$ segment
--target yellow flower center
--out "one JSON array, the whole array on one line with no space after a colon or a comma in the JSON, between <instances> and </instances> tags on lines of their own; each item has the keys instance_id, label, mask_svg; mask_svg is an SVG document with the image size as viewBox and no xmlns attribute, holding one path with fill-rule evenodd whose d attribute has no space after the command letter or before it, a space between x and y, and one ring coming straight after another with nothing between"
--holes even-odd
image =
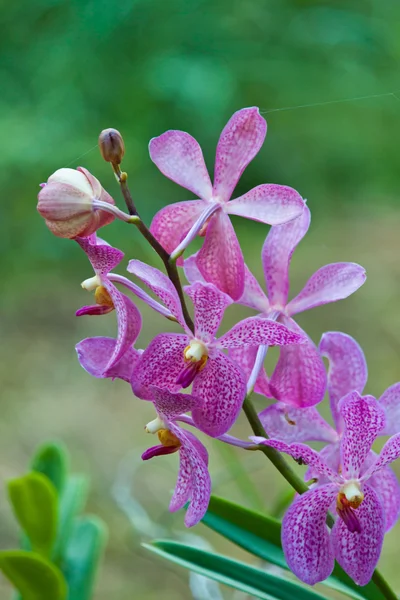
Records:
<instances>
[{"instance_id":1,"label":"yellow flower center","mask_svg":"<svg viewBox=\"0 0 400 600\"><path fill-rule=\"evenodd\" d=\"M201 363L197 365L197 372L201 371L205 366L207 362L208 356L208 350L206 345L202 342L198 340L192 339L189 344L184 350L184 358L186 362L197 363Z\"/></svg>"},{"instance_id":2,"label":"yellow flower center","mask_svg":"<svg viewBox=\"0 0 400 600\"><path fill-rule=\"evenodd\" d=\"M167 429L161 429L157 432L159 440L163 446L168 447L172 447L179 448L181 445L181 443L174 433Z\"/></svg>"},{"instance_id":3,"label":"yellow flower center","mask_svg":"<svg viewBox=\"0 0 400 600\"><path fill-rule=\"evenodd\" d=\"M96 288L95 295L95 300L98 305L107 306L111 308L114 308L114 304L107 289L103 286L99 286Z\"/></svg>"}]
</instances>

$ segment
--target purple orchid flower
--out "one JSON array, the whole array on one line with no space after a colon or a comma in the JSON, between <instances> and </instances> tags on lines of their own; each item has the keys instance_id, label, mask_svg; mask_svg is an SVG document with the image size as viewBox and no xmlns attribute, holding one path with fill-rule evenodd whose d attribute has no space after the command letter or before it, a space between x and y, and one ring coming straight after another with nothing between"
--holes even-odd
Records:
<instances>
[{"instance_id":1,"label":"purple orchid flower","mask_svg":"<svg viewBox=\"0 0 400 600\"><path fill-rule=\"evenodd\" d=\"M78 355L82 365L88 372L97 377L114 377L114 368L126 352L130 351L141 330L141 315L134 303L124 294L119 291L113 282L121 284L155 310L169 319L174 319L170 311L152 298L138 286L125 277L111 272L123 259L124 254L94 234L86 238L76 238L76 240L86 253L96 274L82 283L82 287L88 291L95 290L95 296L96 304L83 307L76 312L76 316L91 315L104 315L116 309L118 325L118 335L107 361L105 359L112 346L109 338L87 338L86 344L80 343ZM98 345L98 358L96 362L96 349ZM87 362L85 357L87 352Z\"/></svg>"},{"instance_id":2,"label":"purple orchid flower","mask_svg":"<svg viewBox=\"0 0 400 600\"><path fill-rule=\"evenodd\" d=\"M328 444L321 452L321 456L333 469L338 469L340 464L340 441L344 432L344 423L338 407L342 398L355 391L361 395L367 382L367 366L364 354L358 343L349 335L339 332L326 332L322 337L319 346L320 352L329 360L328 383L328 391L334 426L329 425L320 415L315 407L297 409L278 402L258 414L263 425L270 438L278 439L287 443L298 442L320 441ZM380 497L385 511L386 532L392 528L400 516L400 486L392 469L386 466L370 479L370 484ZM379 436L396 434L400 432L400 383L395 383L382 394L378 405L385 415L384 427L378 432ZM318 473L311 468L306 475L307 480L318 477ZM374 462L374 454L371 452L368 460Z\"/></svg>"},{"instance_id":3,"label":"purple orchid flower","mask_svg":"<svg viewBox=\"0 0 400 600\"><path fill-rule=\"evenodd\" d=\"M270 345L277 345L299 343L303 340L302 336L273 321L258 317L251 317L238 323L229 331L217 339L215 335L227 306L232 303L232 299L212 285L197 283L185 288L185 292L191 299L195 308L195 333L191 332L184 320L178 295L170 280L160 271L137 260L131 260L127 269L143 281L164 303L184 329L184 334L165 333L157 335L144 352L133 371L132 386L134 393L141 398L152 399L151 385L155 385L175 392L193 383L193 394L203 400L202 406L193 410L193 419L197 427L211 436L218 437L225 433L235 421L240 411L246 391L246 380L242 369L230 358L223 353L223 349L266 343Z\"/></svg>"},{"instance_id":4,"label":"purple orchid flower","mask_svg":"<svg viewBox=\"0 0 400 600\"><path fill-rule=\"evenodd\" d=\"M205 241L198 255L198 267L205 278L236 300L243 292L245 270L242 252L228 214L238 215L272 225L288 222L301 214L305 204L299 194L290 187L270 184L260 185L242 196L228 202L243 171L259 151L265 139L267 127L265 119L260 116L258 107L241 109L233 115L222 132L217 146L213 186L211 183L200 146L194 138L183 131L171 130L150 141L149 149L151 159L165 176L194 193L200 200L181 202L167 206L157 213L151 224L151 232L174 258L179 257L187 246L198 234L205 235Z\"/></svg>"},{"instance_id":5,"label":"purple orchid flower","mask_svg":"<svg viewBox=\"0 0 400 600\"><path fill-rule=\"evenodd\" d=\"M310 223L310 211L306 206L301 216L289 223L271 228L263 247L262 255L268 298L253 275L246 266L244 292L238 302L255 309L267 317L273 317L294 331L306 336L292 317L296 314L324 304L346 298L356 291L366 280L365 270L359 265L354 263L336 263L327 265L321 268L310 278L301 292L288 303L289 279L289 268L292 255L297 245L306 234ZM248 378L248 389L279 400L290 406L297 407L313 406L322 400L326 389L326 377L325 368L320 354L311 339L307 337L307 341L300 345L282 347L277 365L269 382L263 368L264 360L267 348L248 347L235 350L229 354L244 369ZM190 282L201 279L201 274L198 267L198 254L185 261L185 274Z\"/></svg>"},{"instance_id":6,"label":"purple orchid flower","mask_svg":"<svg viewBox=\"0 0 400 600\"><path fill-rule=\"evenodd\" d=\"M400 434L394 435L387 441L378 457L374 457L372 464L369 460L372 444L383 427L385 418L383 410L374 398L361 396L356 392L351 392L340 401L338 411L345 427L340 442L340 467L333 470L320 454L303 444L287 444L281 441L256 437L250 438L256 443L268 445L309 465L326 481L296 498L284 517L282 527L282 544L289 567L303 581L312 585L327 578L333 570L335 558L351 578L359 585L366 585L371 578L381 552L385 529L385 508L380 496L371 484L372 477L377 476L385 466L400 457ZM327 513L333 504L338 517L330 533L326 524Z\"/></svg>"},{"instance_id":7,"label":"purple orchid flower","mask_svg":"<svg viewBox=\"0 0 400 600\"><path fill-rule=\"evenodd\" d=\"M99 355L99 366L104 369L101 376L106 376L120 360L136 340L141 330L141 315L134 303L125 295L120 292L111 281L109 277L110 271L121 262L124 255L121 251L110 246L102 240L93 235L88 238L76 238L76 240L86 253L95 272L95 276L82 282L82 288L95 291L96 304L91 306L84 306L76 312L76 316L89 315L101 315L116 310L118 325L118 334L113 351L106 365L103 360L104 355L103 350ZM100 351L102 343L100 342Z\"/></svg>"},{"instance_id":8,"label":"purple orchid flower","mask_svg":"<svg viewBox=\"0 0 400 600\"><path fill-rule=\"evenodd\" d=\"M201 401L193 396L177 393L172 393L165 389L161 389L153 386L152 391L154 405L157 412L157 418L146 426L146 430L150 433L157 433L161 444L150 448L143 453L142 459L147 460L154 457L178 452L180 464L178 478L173 496L170 503L169 510L174 512L180 509L190 500L190 504L185 517L185 526L191 527L197 524L202 518L207 510L211 491L211 481L208 469L208 454L206 449L200 441L190 432L181 428L176 421L182 413L192 410L199 406Z\"/></svg>"}]
</instances>

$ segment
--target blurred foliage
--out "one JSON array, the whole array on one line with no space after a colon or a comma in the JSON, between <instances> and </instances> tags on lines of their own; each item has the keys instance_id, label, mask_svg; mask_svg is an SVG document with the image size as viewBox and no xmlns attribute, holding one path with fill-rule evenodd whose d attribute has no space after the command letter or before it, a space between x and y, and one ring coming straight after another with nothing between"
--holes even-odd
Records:
<instances>
[{"instance_id":1,"label":"blurred foliage","mask_svg":"<svg viewBox=\"0 0 400 600\"><path fill-rule=\"evenodd\" d=\"M38 0L33 4L24 0L10 4L2 0L0 15L2 34L0 45L2 168L0 175L3 198L1 250L8 252L19 235L19 250L30 251L32 260L53 261L70 254L68 245L54 241L34 214L37 185L59 166L83 164L93 171L116 196L117 192L112 175L94 147L100 130L109 125L120 129L126 138L127 154L125 165L135 194L147 219L164 203L186 198L188 193L167 182L149 160L147 150L148 139L171 127L190 131L202 144L208 164L212 166L215 145L220 131L232 112L244 106L257 105L265 110L387 93L382 97L268 113L269 133L263 150L241 179L239 192L246 191L251 185L268 181L292 185L308 198L313 209L335 211L349 203L369 202L375 206L394 201L397 195L397 142L400 131L400 100L389 93L399 90L398 67L400 56L400 5L392 0L246 0L190 0L121 0L117 3L106 0ZM12 255L6 268L19 257Z\"/></svg>"},{"instance_id":2,"label":"blurred foliage","mask_svg":"<svg viewBox=\"0 0 400 600\"><path fill-rule=\"evenodd\" d=\"M77 364L73 344L87 335L115 335L115 315L97 319L75 319L74 310L89 300L78 284L91 274L87 260L75 243L53 238L35 211L38 186L58 167L83 165L90 169L123 208L114 176L97 151L97 136L104 127L120 128L128 148L124 164L138 207L149 223L156 210L167 203L190 198L190 194L164 178L148 158L147 141L171 127L186 130L199 140L211 171L219 133L235 109L258 104L267 117L269 130L263 149L245 172L238 186L238 195L263 182L274 182L294 186L307 198L314 217L310 232L295 254L292 271L292 287L295 294L315 269L327 262L354 260L367 268L368 283L349 300L301 315L299 321L317 342L323 330L343 330L356 337L365 350L370 370L368 393L379 394L399 378L399 283L398 142L400 130L400 4L392 0L139 0L22 0L12 3L0 0L0 122L2 135L0 180L2 192L0 228L2 287L0 374L2 389L0 432L0 476L17 477L37 443L51 436L66 440L78 469L92 474L94 488L90 508L110 525L110 543L95 600L157 598L162 588L165 600L188 599L187 575L155 564L139 547L140 538L110 495L119 462L132 451L138 460L148 442L142 426L154 416L148 404L133 400L128 385L91 379ZM236 488L231 474L240 472L234 462L240 459L267 507L274 506L286 485L261 456L224 452L210 444L214 492L249 503L249 496ZM176 473L175 457L141 467L131 491L165 535L183 534L182 514L168 515L167 504ZM260 252L267 227L234 218L249 266L261 277ZM129 257L153 258L134 229L114 222L103 236L123 249ZM386 537L382 570L399 587L397 528ZM17 535L8 508L0 498L0 547L15 546ZM138 342L141 347L166 324L144 308L145 327ZM216 549L247 561L249 557L209 536ZM243 438L250 434L246 423L240 420L235 432ZM204 527L185 534L208 537ZM227 311L226 327L233 322L233 312ZM249 314L238 308L235 317ZM9 590L0 580L0 593Z\"/></svg>"}]
</instances>

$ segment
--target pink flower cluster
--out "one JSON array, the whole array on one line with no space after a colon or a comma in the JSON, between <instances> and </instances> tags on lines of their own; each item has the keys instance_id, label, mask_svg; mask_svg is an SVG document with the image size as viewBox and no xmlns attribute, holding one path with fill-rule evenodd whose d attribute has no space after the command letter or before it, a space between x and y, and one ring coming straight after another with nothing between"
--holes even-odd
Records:
<instances>
[{"instance_id":1,"label":"pink flower cluster","mask_svg":"<svg viewBox=\"0 0 400 600\"><path fill-rule=\"evenodd\" d=\"M155 419L146 425L147 432L158 435L159 444L144 451L143 459L174 453L179 453L179 474L169 509L174 512L190 502L185 518L186 526L194 526L206 512L211 490L207 449L182 423L188 424L202 433L229 442L236 439L227 434L239 415L246 395L254 391L277 401L259 414L269 438L252 437L252 444L266 444L310 465L306 476L310 491L296 498L283 520L283 545L288 564L298 577L311 585L330 576L335 558L355 581L364 586L370 579L380 554L384 533L395 524L400 512L400 488L388 463L400 456L400 383L387 390L380 400L362 394L367 379L364 355L355 341L343 333L325 333L318 348L294 320L295 314L348 297L365 282L365 271L358 263L330 263L313 274L297 296L289 300L289 269L293 252L310 227L310 210L300 195L291 187L263 183L238 198L230 199L242 172L259 151L266 135L266 123L256 107L235 112L223 130L217 146L213 185L208 174L199 144L187 132L169 131L150 141L150 157L164 175L194 193L198 199L166 206L155 215L149 232L168 254L170 262L181 266L189 284L181 290L172 279L156 268L133 258L127 267L135 280L113 272L125 255L97 237L96 229L117 217L129 222L94 177L84 170L69 175L66 168L51 177L40 191L38 208L54 234L75 239L89 259L95 274L81 284L85 289L95 291L95 304L78 309L77 316L116 312L118 327L117 338L95 337L82 340L76 347L80 364L95 378L119 378L129 383L136 397L153 404ZM261 252L266 292L246 265L229 215L237 215L271 225ZM176 324L177 333L160 332L144 350L134 348L143 320L128 291L148 304L151 308ZM255 312L222 335L217 334L226 309L235 302L251 308ZM280 346L280 357L270 377L263 368L268 346ZM328 424L315 409L329 390L334 427ZM377 435L391 436L378 458L371 448ZM184 259L182 255L197 236L204 238L200 251ZM326 444L319 453L303 443L316 440ZM194 326L185 314L187 300L191 302ZM336 523L330 531L325 522L330 510ZM322 357L329 359L328 375ZM245 447L249 442L235 442Z\"/></svg>"}]
</instances>

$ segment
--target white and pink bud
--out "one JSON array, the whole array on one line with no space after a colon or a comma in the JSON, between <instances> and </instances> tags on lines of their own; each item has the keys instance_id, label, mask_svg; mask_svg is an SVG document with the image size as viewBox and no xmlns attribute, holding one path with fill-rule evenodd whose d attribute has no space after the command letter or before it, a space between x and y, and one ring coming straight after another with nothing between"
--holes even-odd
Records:
<instances>
[{"instance_id":1,"label":"white and pink bud","mask_svg":"<svg viewBox=\"0 0 400 600\"><path fill-rule=\"evenodd\" d=\"M99 203L114 206L114 201L111 197L103 188L98 180L86 169L79 167L78 169L62 168L53 173L39 192L37 210L45 220L47 226L54 235L65 238L87 237L95 232L101 227L114 221L114 215L98 207Z\"/></svg>"}]
</instances>

